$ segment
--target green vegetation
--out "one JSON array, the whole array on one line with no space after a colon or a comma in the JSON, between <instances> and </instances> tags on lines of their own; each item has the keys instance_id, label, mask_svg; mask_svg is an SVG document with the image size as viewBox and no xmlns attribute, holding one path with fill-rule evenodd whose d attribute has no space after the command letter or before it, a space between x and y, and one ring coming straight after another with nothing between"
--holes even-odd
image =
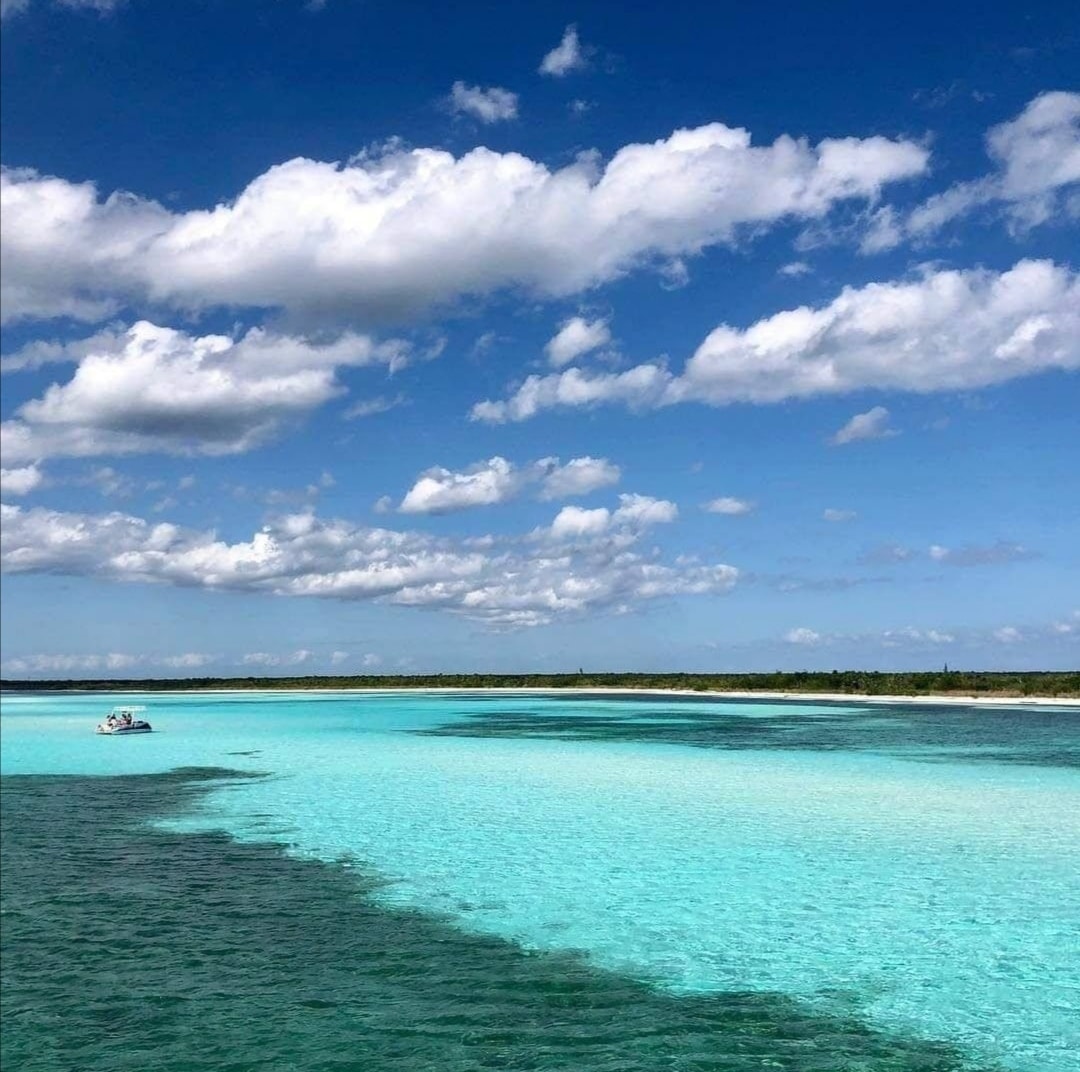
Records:
<instances>
[{"instance_id":1,"label":"green vegetation","mask_svg":"<svg viewBox=\"0 0 1080 1072\"><path fill-rule=\"evenodd\" d=\"M1080 671L996 672L943 670L939 672L899 672L861 671L747 673L674 673L474 674L393 675L156 679L104 679L94 680L0 681L0 690L162 691L208 689L286 689L507 688L559 689L572 688L674 689L700 691L826 693L881 695L928 695L1080 698Z\"/></svg>"}]
</instances>

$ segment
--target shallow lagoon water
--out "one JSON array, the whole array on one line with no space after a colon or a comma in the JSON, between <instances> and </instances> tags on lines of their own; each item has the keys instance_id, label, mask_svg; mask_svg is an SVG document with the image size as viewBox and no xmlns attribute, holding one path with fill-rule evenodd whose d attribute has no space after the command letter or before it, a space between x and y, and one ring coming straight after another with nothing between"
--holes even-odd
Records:
<instances>
[{"instance_id":1,"label":"shallow lagoon water","mask_svg":"<svg viewBox=\"0 0 1080 1072\"><path fill-rule=\"evenodd\" d=\"M267 778L214 781L175 815L156 819L161 837L223 831L243 845L278 844L294 859L339 863L377 881L364 895L389 910L415 912L469 934L547 956L571 955L611 976L639 982L674 1003L725 994L782 995L812 1016L854 1016L871 1031L952 1045L972 1066L1053 1072L1075 1068L1080 968L1074 933L1080 914L1080 712L1073 710L739 703L679 698L384 694L178 694L146 698L158 733L120 741L87 734L111 702L139 702L135 696L4 696L2 765L5 775L138 775L198 766L267 773Z\"/></svg>"}]
</instances>

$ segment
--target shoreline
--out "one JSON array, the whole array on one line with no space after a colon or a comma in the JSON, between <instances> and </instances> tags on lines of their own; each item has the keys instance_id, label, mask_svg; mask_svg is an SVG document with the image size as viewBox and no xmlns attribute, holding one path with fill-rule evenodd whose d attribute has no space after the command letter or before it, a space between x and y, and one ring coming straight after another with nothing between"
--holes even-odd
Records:
<instances>
[{"instance_id":1,"label":"shoreline","mask_svg":"<svg viewBox=\"0 0 1080 1072\"><path fill-rule=\"evenodd\" d=\"M724 691L603 686L589 687L568 686L551 688L515 686L471 687L459 686L424 686L374 687L239 688L234 689L212 688L157 689L142 691L136 688L118 689L111 692L73 688L40 690L42 693L62 695L104 695L126 694L149 695L231 695L240 693L257 695L326 694L330 693L368 695L425 694L496 694L553 696L566 695L609 695L661 697L671 696L726 700L801 701L814 703L895 704L1020 707L1063 707L1080 709L1080 698L1058 698L1043 696L959 696L954 694L900 695L774 691ZM5 692L6 696L16 696L34 691L21 689Z\"/></svg>"}]
</instances>

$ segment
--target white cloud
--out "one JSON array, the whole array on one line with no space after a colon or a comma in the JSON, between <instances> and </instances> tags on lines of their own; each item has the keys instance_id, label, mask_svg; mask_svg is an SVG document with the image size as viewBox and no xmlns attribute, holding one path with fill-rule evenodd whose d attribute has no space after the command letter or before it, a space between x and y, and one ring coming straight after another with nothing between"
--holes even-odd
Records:
<instances>
[{"instance_id":1,"label":"white cloud","mask_svg":"<svg viewBox=\"0 0 1080 1072\"><path fill-rule=\"evenodd\" d=\"M887 544L867 549L858 557L857 562L862 565L885 565L905 563L915 560L916 554L911 548L895 544Z\"/></svg>"},{"instance_id":2,"label":"white cloud","mask_svg":"<svg viewBox=\"0 0 1080 1072\"><path fill-rule=\"evenodd\" d=\"M1050 628L1053 635L1058 636L1066 636L1075 634L1080 636L1080 610L1075 610L1064 620L1059 620L1052 623Z\"/></svg>"},{"instance_id":3,"label":"white cloud","mask_svg":"<svg viewBox=\"0 0 1080 1072\"><path fill-rule=\"evenodd\" d=\"M914 281L875 283L859 288L845 288L827 307L786 310L741 329L724 325L712 331L677 376L660 363L645 363L619 373L589 373L575 367L545 376L530 376L507 400L479 402L472 410L472 419L499 422L525 420L546 409L621 403L635 410L686 402L722 405L734 402L766 403L870 389L919 392L974 389L1051 369L1080 369L1080 277L1070 269L1047 261L1023 260L1004 273L981 270L926 270Z\"/></svg>"},{"instance_id":4,"label":"white cloud","mask_svg":"<svg viewBox=\"0 0 1080 1072\"><path fill-rule=\"evenodd\" d=\"M403 513L441 513L504 502L516 496L522 483L522 476L507 459L496 456L460 474L441 467L432 468L423 474L405 496L398 509Z\"/></svg>"},{"instance_id":5,"label":"white cloud","mask_svg":"<svg viewBox=\"0 0 1080 1072\"><path fill-rule=\"evenodd\" d=\"M478 86L469 86L461 81L456 81L453 85L448 101L450 109L457 114L467 114L486 124L512 119L517 116L518 97L515 93L500 87L482 88Z\"/></svg>"},{"instance_id":6,"label":"white cloud","mask_svg":"<svg viewBox=\"0 0 1080 1072\"><path fill-rule=\"evenodd\" d=\"M563 77L576 70L582 69L588 64L575 26L571 24L565 30L560 43L543 57L539 70L540 73L554 77Z\"/></svg>"},{"instance_id":7,"label":"white cloud","mask_svg":"<svg viewBox=\"0 0 1080 1072\"><path fill-rule=\"evenodd\" d=\"M116 652L105 654L34 654L4 661L4 671L18 673L49 674L127 669L142 661L139 656Z\"/></svg>"},{"instance_id":8,"label":"white cloud","mask_svg":"<svg viewBox=\"0 0 1080 1072\"><path fill-rule=\"evenodd\" d=\"M806 261L793 261L782 266L778 270L778 274L787 277L796 278L812 273L812 268Z\"/></svg>"},{"instance_id":9,"label":"white cloud","mask_svg":"<svg viewBox=\"0 0 1080 1072\"><path fill-rule=\"evenodd\" d=\"M896 210L891 206L883 206L870 213L866 227L859 244L860 252L866 254L879 253L896 247L902 241L904 234L904 224Z\"/></svg>"},{"instance_id":10,"label":"white cloud","mask_svg":"<svg viewBox=\"0 0 1080 1072\"><path fill-rule=\"evenodd\" d=\"M717 123L676 131L664 140L624 146L603 166L594 152L555 172L523 155L477 148L458 158L442 150L389 145L339 164L298 158L274 167L252 181L235 199L210 209L177 213L122 191L101 199L92 183L76 184L20 168L0 172L0 304L4 320L62 316L99 320L126 302L163 304L188 310L223 306L277 308L306 316L367 321L405 318L439 304L515 286L543 296L568 296L622 275L638 266L675 260L794 219L821 219L840 201L876 199L887 184L924 173L928 152L915 142L880 137L827 139L815 145L783 135L770 146L753 146L748 131Z\"/></svg>"},{"instance_id":11,"label":"white cloud","mask_svg":"<svg viewBox=\"0 0 1080 1072\"><path fill-rule=\"evenodd\" d=\"M945 633L940 631L931 629L924 632L925 637L929 642L937 644L949 644L954 642L955 638L952 634Z\"/></svg>"},{"instance_id":12,"label":"white cloud","mask_svg":"<svg viewBox=\"0 0 1080 1072\"><path fill-rule=\"evenodd\" d=\"M913 645L945 645L954 643L956 638L953 634L934 629L922 630L910 626L897 629L884 631L875 637L872 633L868 638L878 639L884 647L901 647Z\"/></svg>"},{"instance_id":13,"label":"white cloud","mask_svg":"<svg viewBox=\"0 0 1080 1072\"><path fill-rule=\"evenodd\" d=\"M39 368L47 364L76 363L91 353L114 350L121 345L126 331L121 327L106 329L87 338L65 341L40 339L29 342L16 351L0 358L0 373L8 373Z\"/></svg>"},{"instance_id":14,"label":"white cloud","mask_svg":"<svg viewBox=\"0 0 1080 1072\"><path fill-rule=\"evenodd\" d=\"M337 366L401 363L401 343L376 344L367 337L348 333L330 342L315 342L253 329L238 340L216 334L199 337L140 321L122 335L100 336L101 346L81 355L73 377L65 384L52 384L41 398L26 403L0 428L5 458L12 463L32 462L49 457L160 452L179 454L224 454L240 452L262 443L344 390L334 378Z\"/></svg>"},{"instance_id":15,"label":"white cloud","mask_svg":"<svg viewBox=\"0 0 1080 1072\"><path fill-rule=\"evenodd\" d=\"M81 672L115 672L127 670L147 662L177 668L198 668L214 661L217 657L202 653L188 653L161 657L147 656L118 652L103 654L32 654L4 661L3 667L6 672L27 673L36 675Z\"/></svg>"},{"instance_id":16,"label":"white cloud","mask_svg":"<svg viewBox=\"0 0 1080 1072\"><path fill-rule=\"evenodd\" d=\"M617 484L621 478L621 469L607 459L584 456L572 459L564 465L555 464L543 477L539 493L539 499L550 500L584 495L599 489ZM557 459L548 460L557 463Z\"/></svg>"},{"instance_id":17,"label":"white cloud","mask_svg":"<svg viewBox=\"0 0 1080 1072\"><path fill-rule=\"evenodd\" d=\"M127 0L51 0L54 6L67 9L92 11L102 15L109 13L124 4ZM0 0L0 18L5 18L25 10L30 6L31 0Z\"/></svg>"},{"instance_id":18,"label":"white cloud","mask_svg":"<svg viewBox=\"0 0 1080 1072\"><path fill-rule=\"evenodd\" d=\"M570 407L584 407L602 403L620 402L632 409L646 409L665 404L670 400L673 376L660 365L643 364L621 373L589 373L576 368L545 376L529 376L513 395L505 401L486 401L475 404L471 412L471 419L497 423L526 420L547 409Z\"/></svg>"},{"instance_id":19,"label":"white cloud","mask_svg":"<svg viewBox=\"0 0 1080 1072\"><path fill-rule=\"evenodd\" d=\"M217 656L205 653L188 652L176 655L164 657L159 660L162 664L173 668L192 669L200 668L215 661Z\"/></svg>"},{"instance_id":20,"label":"white cloud","mask_svg":"<svg viewBox=\"0 0 1080 1072\"><path fill-rule=\"evenodd\" d=\"M620 498L620 506L612 512L606 508L586 509L574 506L563 507L548 530L540 530L536 535L549 536L556 541L596 536L620 529L637 532L653 525L674 522L678 516L677 506L671 502L637 494L622 494Z\"/></svg>"},{"instance_id":21,"label":"white cloud","mask_svg":"<svg viewBox=\"0 0 1080 1072\"><path fill-rule=\"evenodd\" d=\"M734 497L725 496L714 499L704 505L704 509L708 512L729 516L744 516L754 511L756 504L750 501Z\"/></svg>"},{"instance_id":22,"label":"white cloud","mask_svg":"<svg viewBox=\"0 0 1080 1072\"><path fill-rule=\"evenodd\" d=\"M857 441L889 438L899 434L889 426L890 413L884 406L875 406L871 410L855 415L831 437L830 442L834 445L845 445Z\"/></svg>"},{"instance_id":23,"label":"white cloud","mask_svg":"<svg viewBox=\"0 0 1080 1072\"><path fill-rule=\"evenodd\" d=\"M789 630L785 635L784 640L788 643L798 645L811 646L816 645L822 641L822 635L814 630L804 627L800 627Z\"/></svg>"},{"instance_id":24,"label":"white cloud","mask_svg":"<svg viewBox=\"0 0 1080 1072\"><path fill-rule=\"evenodd\" d=\"M405 404L407 400L403 393L393 397L381 396L359 401L350 406L342 415L343 419L350 420L372 416L385 412Z\"/></svg>"},{"instance_id":25,"label":"white cloud","mask_svg":"<svg viewBox=\"0 0 1080 1072\"><path fill-rule=\"evenodd\" d=\"M668 291L678 290L688 285L690 281L690 272L685 260L681 258L674 258L660 265L658 270L661 288Z\"/></svg>"},{"instance_id":26,"label":"white cloud","mask_svg":"<svg viewBox=\"0 0 1080 1072\"><path fill-rule=\"evenodd\" d=\"M993 633L994 639L1003 644L1014 644L1024 639L1023 635L1017 628L1010 626L1006 626L996 629Z\"/></svg>"},{"instance_id":27,"label":"white cloud","mask_svg":"<svg viewBox=\"0 0 1080 1072\"><path fill-rule=\"evenodd\" d=\"M857 516L856 511L832 508L826 508L823 512L823 519L830 522L837 523L842 523L856 519Z\"/></svg>"},{"instance_id":28,"label":"white cloud","mask_svg":"<svg viewBox=\"0 0 1080 1072\"><path fill-rule=\"evenodd\" d=\"M564 322L557 333L545 346L545 351L551 364L558 368L593 350L607 345L612 340L607 321L603 319L588 321L578 316Z\"/></svg>"},{"instance_id":29,"label":"white cloud","mask_svg":"<svg viewBox=\"0 0 1080 1072\"><path fill-rule=\"evenodd\" d=\"M136 481L108 466L104 466L93 469L84 477L76 479L75 483L85 486L95 487L103 496L117 498L128 498L136 492Z\"/></svg>"},{"instance_id":30,"label":"white cloud","mask_svg":"<svg viewBox=\"0 0 1080 1072\"><path fill-rule=\"evenodd\" d=\"M455 472L442 467L433 467L422 474L403 499L398 509L401 513L436 514L507 502L517 497L529 487L535 487L539 498L546 500L581 495L617 483L621 475L619 468L607 460L585 456L561 465L558 458L545 458L525 466L517 466L501 457L497 456L471 466L463 472Z\"/></svg>"},{"instance_id":31,"label":"white cloud","mask_svg":"<svg viewBox=\"0 0 1080 1072\"><path fill-rule=\"evenodd\" d=\"M737 580L738 571L727 564L665 563L639 543L651 526L671 522L678 516L675 504L641 495L622 495L616 510L600 509L591 520L560 512L553 528L527 537L457 541L320 519L311 511L280 517L246 540L228 544L211 531L198 531L118 513L91 515L0 505L3 570L10 573L49 572L124 581L291 596L382 601L404 606L437 608L502 627L539 625L563 617L600 613L662 597L726 592ZM249 664L280 665L285 657L254 651L243 658Z\"/></svg>"},{"instance_id":32,"label":"white cloud","mask_svg":"<svg viewBox=\"0 0 1080 1072\"><path fill-rule=\"evenodd\" d=\"M998 207L1005 213L1012 229L1021 232L1043 223L1067 208L1068 190L1080 181L1080 93L1046 92L1033 99L1016 118L989 129L986 148L997 169L981 179L958 184L930 198L911 213L906 222L906 234L917 239L932 236L950 221L981 207Z\"/></svg>"},{"instance_id":33,"label":"white cloud","mask_svg":"<svg viewBox=\"0 0 1080 1072\"><path fill-rule=\"evenodd\" d=\"M280 657L271 653L263 652L244 653L241 662L246 665L265 666L274 666L279 665L281 661Z\"/></svg>"},{"instance_id":34,"label":"white cloud","mask_svg":"<svg viewBox=\"0 0 1080 1072\"><path fill-rule=\"evenodd\" d=\"M565 506L558 514L551 525L550 534L554 539L563 539L597 535L607 530L611 521L610 511L606 508L587 509L575 506Z\"/></svg>"},{"instance_id":35,"label":"white cloud","mask_svg":"<svg viewBox=\"0 0 1080 1072\"><path fill-rule=\"evenodd\" d=\"M383 661L380 655L373 653L367 653L363 655L361 662L364 667L370 669L379 666Z\"/></svg>"},{"instance_id":36,"label":"white cloud","mask_svg":"<svg viewBox=\"0 0 1080 1072\"><path fill-rule=\"evenodd\" d=\"M939 545L932 545L928 551L929 558L936 562L962 567L989 565L1000 565L1020 561L1025 561L1038 557L1034 552L1016 542L1001 540L989 546L969 545L958 548L950 548Z\"/></svg>"},{"instance_id":37,"label":"white cloud","mask_svg":"<svg viewBox=\"0 0 1080 1072\"><path fill-rule=\"evenodd\" d=\"M40 485L43 480L43 475L40 469L34 465L15 468L0 468L0 492L6 495L22 496L28 494Z\"/></svg>"}]
</instances>

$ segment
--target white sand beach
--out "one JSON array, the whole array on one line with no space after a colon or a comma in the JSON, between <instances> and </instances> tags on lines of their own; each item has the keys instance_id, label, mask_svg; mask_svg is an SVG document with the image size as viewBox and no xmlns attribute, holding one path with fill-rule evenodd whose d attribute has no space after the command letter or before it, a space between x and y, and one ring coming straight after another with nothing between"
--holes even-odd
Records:
<instances>
[{"instance_id":1,"label":"white sand beach","mask_svg":"<svg viewBox=\"0 0 1080 1072\"><path fill-rule=\"evenodd\" d=\"M156 696L180 693L223 694L242 692L246 694L351 693L372 695L409 693L428 694L587 695L607 695L672 696L743 700L816 702L870 704L927 704L931 705L1065 707L1080 709L1080 698L935 695L871 695L867 694L746 691L732 691L615 687L495 687L477 688L449 686L372 687L199 689L151 690ZM84 690L51 690L80 692ZM122 690L137 693L138 689Z\"/></svg>"}]
</instances>

